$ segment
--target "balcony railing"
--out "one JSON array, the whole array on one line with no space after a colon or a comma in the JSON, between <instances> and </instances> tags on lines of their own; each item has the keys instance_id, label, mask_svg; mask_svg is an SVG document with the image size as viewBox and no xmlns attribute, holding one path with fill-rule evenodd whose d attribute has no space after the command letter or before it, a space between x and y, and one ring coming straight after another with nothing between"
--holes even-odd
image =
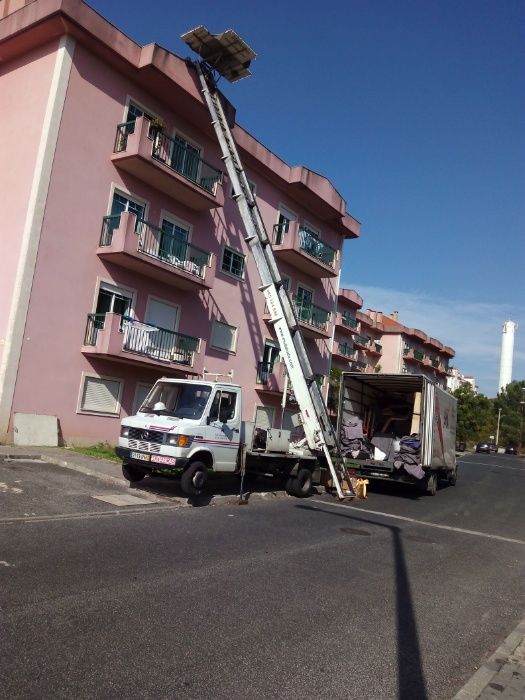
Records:
<instances>
[{"instance_id":1,"label":"balcony railing","mask_svg":"<svg viewBox=\"0 0 525 700\"><path fill-rule=\"evenodd\" d=\"M419 361L423 361L425 356L426 355L422 352L418 350L414 350L414 358Z\"/></svg>"},{"instance_id":2,"label":"balcony railing","mask_svg":"<svg viewBox=\"0 0 525 700\"><path fill-rule=\"evenodd\" d=\"M354 342L359 345L364 347L368 347L370 342L370 338L366 336L360 335L356 335L354 338Z\"/></svg>"},{"instance_id":3,"label":"balcony railing","mask_svg":"<svg viewBox=\"0 0 525 700\"><path fill-rule=\"evenodd\" d=\"M355 356L356 350L351 346L344 342L339 342L338 345L338 350L340 355L350 358L352 358Z\"/></svg>"},{"instance_id":4,"label":"balcony railing","mask_svg":"<svg viewBox=\"0 0 525 700\"><path fill-rule=\"evenodd\" d=\"M324 331L327 331L330 316L330 312L313 304L310 304L298 301L296 296L294 294L292 301L299 321Z\"/></svg>"},{"instance_id":5,"label":"balcony railing","mask_svg":"<svg viewBox=\"0 0 525 700\"><path fill-rule=\"evenodd\" d=\"M441 367L440 366L440 361L434 359L431 361L432 367L437 368Z\"/></svg>"},{"instance_id":6,"label":"balcony railing","mask_svg":"<svg viewBox=\"0 0 525 700\"><path fill-rule=\"evenodd\" d=\"M195 148L188 144L170 137L163 132L154 131L150 125L149 132L149 137L152 141L152 147L151 156L164 164L187 179L193 182L211 194L215 192L216 184L222 181L222 172L214 167L199 156ZM114 152L118 153L126 150L128 137L135 130L135 121L130 121L118 125L114 148Z\"/></svg>"},{"instance_id":7,"label":"balcony railing","mask_svg":"<svg viewBox=\"0 0 525 700\"><path fill-rule=\"evenodd\" d=\"M350 362L350 368L353 370L362 370L366 369L367 365L367 363L362 361L357 360Z\"/></svg>"},{"instance_id":8,"label":"balcony railing","mask_svg":"<svg viewBox=\"0 0 525 700\"><path fill-rule=\"evenodd\" d=\"M319 260L325 264L333 268L335 268L336 250L325 243L324 243L306 228L300 226L299 235L300 249L307 253L309 255Z\"/></svg>"},{"instance_id":9,"label":"balcony railing","mask_svg":"<svg viewBox=\"0 0 525 700\"><path fill-rule=\"evenodd\" d=\"M182 334L152 325L139 322L123 315L120 322L120 330L123 334L122 350L154 359L173 362L184 365L192 366L194 355L199 345L199 338ZM95 346L97 342L98 331L104 328L106 314L88 313L84 342L85 346Z\"/></svg>"},{"instance_id":10,"label":"balcony railing","mask_svg":"<svg viewBox=\"0 0 525 700\"><path fill-rule=\"evenodd\" d=\"M258 362L257 367L257 376L256 383L264 385L268 384L270 375L273 369L274 362Z\"/></svg>"},{"instance_id":11,"label":"balcony railing","mask_svg":"<svg viewBox=\"0 0 525 700\"><path fill-rule=\"evenodd\" d=\"M381 353L382 353L382 345L379 343L375 342L374 344L374 348L376 352Z\"/></svg>"},{"instance_id":12,"label":"balcony railing","mask_svg":"<svg viewBox=\"0 0 525 700\"><path fill-rule=\"evenodd\" d=\"M358 322L356 318L352 316L351 316L344 313L341 316L341 320L343 325L354 329L357 329L358 325Z\"/></svg>"},{"instance_id":13,"label":"balcony railing","mask_svg":"<svg viewBox=\"0 0 525 700\"><path fill-rule=\"evenodd\" d=\"M135 224L135 231L138 235L137 250L159 261L204 279L206 267L209 263L210 253L198 247L191 244L172 233L154 225L147 221L137 217ZM110 246L112 242L113 231L120 227L120 215L104 216L100 241L100 247Z\"/></svg>"}]
</instances>

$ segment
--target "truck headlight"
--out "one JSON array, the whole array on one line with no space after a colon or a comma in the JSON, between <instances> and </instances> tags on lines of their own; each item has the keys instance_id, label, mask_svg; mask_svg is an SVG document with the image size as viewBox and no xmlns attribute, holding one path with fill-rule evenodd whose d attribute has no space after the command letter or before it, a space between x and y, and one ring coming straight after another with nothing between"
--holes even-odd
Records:
<instances>
[{"instance_id":1,"label":"truck headlight","mask_svg":"<svg viewBox=\"0 0 525 700\"><path fill-rule=\"evenodd\" d=\"M186 448L190 446L193 440L193 436L191 436L180 434L175 434L168 436L167 443L169 445L176 446L182 448Z\"/></svg>"},{"instance_id":2,"label":"truck headlight","mask_svg":"<svg viewBox=\"0 0 525 700\"><path fill-rule=\"evenodd\" d=\"M128 438L129 436L129 434L130 428L126 426L121 426L120 436L123 437Z\"/></svg>"}]
</instances>

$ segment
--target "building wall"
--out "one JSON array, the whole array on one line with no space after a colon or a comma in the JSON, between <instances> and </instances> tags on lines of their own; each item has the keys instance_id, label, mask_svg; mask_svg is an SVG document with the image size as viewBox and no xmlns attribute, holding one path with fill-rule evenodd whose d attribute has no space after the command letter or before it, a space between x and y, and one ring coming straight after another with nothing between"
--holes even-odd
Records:
<instances>
[{"instance_id":1,"label":"building wall","mask_svg":"<svg viewBox=\"0 0 525 700\"><path fill-rule=\"evenodd\" d=\"M234 381L244 387L244 418L253 419L257 404L280 405L279 396L261 398L255 389L256 363L261 360L264 340L273 334L263 320L264 298L258 290L259 276L244 239L240 218L226 181L224 207L197 212L114 165L111 160L117 125L123 121L129 97L166 121L168 134L174 127L203 148L202 158L221 168L219 148L211 135L197 130L186 116L169 108L160 96L148 93L106 61L76 42L46 204L24 338L20 356L11 414L16 412L58 415L64 442L114 441L118 435L119 419L132 411L137 384L150 384L164 373L164 367L133 366L81 353L88 314L94 311L100 281L134 290L134 318L144 320L149 297L155 297L180 306L179 332L200 338L206 369L221 373L234 369ZM212 252L218 263L215 283L211 291L185 292L102 259L96 254L104 215L108 214L114 187L147 202L146 219L158 225L163 210L191 224L192 243ZM34 124L40 124L47 94L44 85L54 65L53 45L26 56L26 60L3 67L6 88L29 135L16 181L18 190L9 214L13 239L12 264L16 264L16 247L39 134ZM296 202L286 188L270 183L265 166L248 168L248 177L255 182L257 199L267 228L277 222L280 203L320 230L323 241L339 249L343 246L341 236ZM121 411L118 416L85 415L77 411L82 378L86 373L122 381ZM280 271L290 277L292 293L300 280L314 291L314 303L333 311L337 292L337 278L321 279L306 275L290 265L280 264ZM237 352L232 355L209 347L211 321L216 318L238 327ZM247 255L245 280L234 280L219 270L224 244ZM307 340L313 371L327 376L329 364L328 341ZM3 138L11 143L12 161L16 153L11 128ZM8 297L13 281L3 281ZM11 193L12 180L5 183Z\"/></svg>"}]
</instances>

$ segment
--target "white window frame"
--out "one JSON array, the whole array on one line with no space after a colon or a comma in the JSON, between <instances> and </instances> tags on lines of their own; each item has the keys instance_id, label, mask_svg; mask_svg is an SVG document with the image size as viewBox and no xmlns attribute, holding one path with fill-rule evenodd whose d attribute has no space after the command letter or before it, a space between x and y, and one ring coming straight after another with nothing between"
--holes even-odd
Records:
<instances>
[{"instance_id":1,"label":"white window frame","mask_svg":"<svg viewBox=\"0 0 525 700\"><path fill-rule=\"evenodd\" d=\"M112 182L110 188L110 194L107 206L107 215L111 215L111 210L113 199L115 192L126 198L134 200L139 204L144 206L144 216L145 220L149 220L149 201L137 196L119 183Z\"/></svg>"},{"instance_id":2,"label":"white window frame","mask_svg":"<svg viewBox=\"0 0 525 700\"><path fill-rule=\"evenodd\" d=\"M114 280L97 277L95 291L92 304L92 313L95 313L97 305L100 289L104 287L109 288L109 291L114 291L118 293L121 291L129 294L131 297L130 318L135 318L135 310L137 290L120 284Z\"/></svg>"},{"instance_id":3,"label":"white window frame","mask_svg":"<svg viewBox=\"0 0 525 700\"><path fill-rule=\"evenodd\" d=\"M124 379L119 377L112 377L105 375L98 375L94 373L82 372L77 403L77 409L75 413L83 415L90 415L114 418L119 418L121 411L121 401L124 384ZM112 413L100 411L87 410L82 408L82 398L84 393L86 380L90 378L105 381L117 382L119 386L116 409L116 413Z\"/></svg>"},{"instance_id":4,"label":"white window frame","mask_svg":"<svg viewBox=\"0 0 525 700\"><path fill-rule=\"evenodd\" d=\"M246 271L246 262L247 258L246 255L233 248L230 246L224 245L221 257L220 272L225 275L231 278L238 280L244 280ZM227 270L223 270L224 257L226 250L242 258L243 260L243 268L241 276L235 274Z\"/></svg>"},{"instance_id":5,"label":"white window frame","mask_svg":"<svg viewBox=\"0 0 525 700\"><path fill-rule=\"evenodd\" d=\"M236 354L236 351L238 339L238 327L232 325L225 322L214 319L212 323L212 326L210 338L210 347L214 349L229 353L230 354ZM223 347L217 346L213 344L214 330L216 323L234 329L234 338L232 343L233 347L229 349Z\"/></svg>"},{"instance_id":6,"label":"white window frame","mask_svg":"<svg viewBox=\"0 0 525 700\"><path fill-rule=\"evenodd\" d=\"M193 225L187 221L173 214L167 210L161 209L158 226L162 229L162 224L163 220L166 220L173 224L178 226L188 231L188 243L190 243L192 238L193 230Z\"/></svg>"}]
</instances>

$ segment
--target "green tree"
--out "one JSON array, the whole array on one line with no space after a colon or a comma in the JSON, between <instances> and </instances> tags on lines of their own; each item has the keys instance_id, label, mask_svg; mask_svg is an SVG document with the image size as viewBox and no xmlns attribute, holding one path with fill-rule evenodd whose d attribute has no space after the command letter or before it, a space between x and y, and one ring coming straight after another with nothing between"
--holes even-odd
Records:
<instances>
[{"instance_id":1,"label":"green tree","mask_svg":"<svg viewBox=\"0 0 525 700\"><path fill-rule=\"evenodd\" d=\"M500 422L499 443L502 445L510 444L516 446L522 446L523 440L523 421L525 405L525 387L525 380L514 381L509 384L500 392L495 400L495 410L497 414L500 410Z\"/></svg>"},{"instance_id":2,"label":"green tree","mask_svg":"<svg viewBox=\"0 0 525 700\"><path fill-rule=\"evenodd\" d=\"M487 439L491 434L495 434L496 425L494 419L494 410L493 401L482 394L475 393L470 384L466 384L459 387L453 394L458 400L457 441L470 441L475 442L481 439Z\"/></svg>"}]
</instances>

